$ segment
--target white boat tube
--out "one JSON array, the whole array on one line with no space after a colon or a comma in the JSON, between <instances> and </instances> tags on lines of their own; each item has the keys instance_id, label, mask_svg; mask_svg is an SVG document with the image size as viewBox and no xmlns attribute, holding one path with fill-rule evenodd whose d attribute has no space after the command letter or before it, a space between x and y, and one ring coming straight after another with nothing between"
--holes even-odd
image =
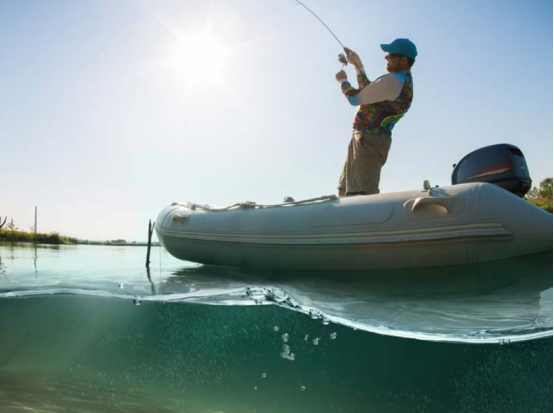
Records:
<instances>
[{"instance_id":1,"label":"white boat tube","mask_svg":"<svg viewBox=\"0 0 554 413\"><path fill-rule=\"evenodd\" d=\"M162 210L156 221L156 230L159 241L171 255L179 259L206 264L268 269L357 270L446 266L497 260L545 251L552 251L552 215L499 187L484 183L474 183L422 190L365 196L335 197L311 202L265 206L242 204L222 210L193 204L174 203Z\"/></svg>"}]
</instances>

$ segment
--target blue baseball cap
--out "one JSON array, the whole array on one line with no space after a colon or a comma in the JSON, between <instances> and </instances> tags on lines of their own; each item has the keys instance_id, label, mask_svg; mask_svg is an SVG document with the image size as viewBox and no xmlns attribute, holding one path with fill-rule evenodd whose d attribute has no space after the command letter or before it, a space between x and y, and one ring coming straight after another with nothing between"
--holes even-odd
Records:
<instances>
[{"instance_id":1,"label":"blue baseball cap","mask_svg":"<svg viewBox=\"0 0 554 413\"><path fill-rule=\"evenodd\" d=\"M400 39L395 39L392 43L388 44L380 44L381 49L385 52L392 53L398 53L412 59L415 59L417 55L417 49L414 43L408 39L402 38L398 38Z\"/></svg>"}]
</instances>

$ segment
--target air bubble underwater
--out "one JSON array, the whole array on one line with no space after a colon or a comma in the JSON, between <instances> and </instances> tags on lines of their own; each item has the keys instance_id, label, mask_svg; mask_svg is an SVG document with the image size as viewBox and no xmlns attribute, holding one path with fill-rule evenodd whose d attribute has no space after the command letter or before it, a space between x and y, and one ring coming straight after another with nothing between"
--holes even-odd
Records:
<instances>
[{"instance_id":1,"label":"air bubble underwater","mask_svg":"<svg viewBox=\"0 0 554 413\"><path fill-rule=\"evenodd\" d=\"M316 310L311 309L309 312L310 317L315 320L319 319L321 317L320 313Z\"/></svg>"},{"instance_id":2,"label":"air bubble underwater","mask_svg":"<svg viewBox=\"0 0 554 413\"><path fill-rule=\"evenodd\" d=\"M295 360L295 354L291 352L290 346L286 344L284 344L282 348L283 348L283 352L281 353L281 357L288 360L293 361Z\"/></svg>"}]
</instances>

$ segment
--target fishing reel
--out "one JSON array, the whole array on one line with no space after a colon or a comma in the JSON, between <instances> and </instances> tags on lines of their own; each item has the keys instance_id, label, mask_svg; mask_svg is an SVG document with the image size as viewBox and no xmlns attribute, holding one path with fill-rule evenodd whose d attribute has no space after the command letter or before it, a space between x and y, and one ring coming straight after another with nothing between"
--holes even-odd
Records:
<instances>
[{"instance_id":1,"label":"fishing reel","mask_svg":"<svg viewBox=\"0 0 554 413\"><path fill-rule=\"evenodd\" d=\"M345 55L341 53L341 54L338 55L338 59L340 63L344 66L346 66L348 63L348 61Z\"/></svg>"}]
</instances>

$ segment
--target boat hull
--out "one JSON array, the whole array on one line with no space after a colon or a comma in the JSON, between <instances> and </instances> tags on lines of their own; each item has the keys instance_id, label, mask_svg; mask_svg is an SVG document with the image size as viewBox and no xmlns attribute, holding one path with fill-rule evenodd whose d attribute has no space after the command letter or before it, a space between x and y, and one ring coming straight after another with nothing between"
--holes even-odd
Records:
<instances>
[{"instance_id":1,"label":"boat hull","mask_svg":"<svg viewBox=\"0 0 554 413\"><path fill-rule=\"evenodd\" d=\"M396 268L411 268L456 265L497 260L552 250L552 215L493 185L479 183L440 188L434 188L430 191L412 191L390 194L341 198L312 204L271 208L242 208L221 212L192 209L180 204L174 204L161 211L156 223L157 238L170 254L179 259L203 264L279 270L295 269L306 270L362 270Z\"/></svg>"}]
</instances>

